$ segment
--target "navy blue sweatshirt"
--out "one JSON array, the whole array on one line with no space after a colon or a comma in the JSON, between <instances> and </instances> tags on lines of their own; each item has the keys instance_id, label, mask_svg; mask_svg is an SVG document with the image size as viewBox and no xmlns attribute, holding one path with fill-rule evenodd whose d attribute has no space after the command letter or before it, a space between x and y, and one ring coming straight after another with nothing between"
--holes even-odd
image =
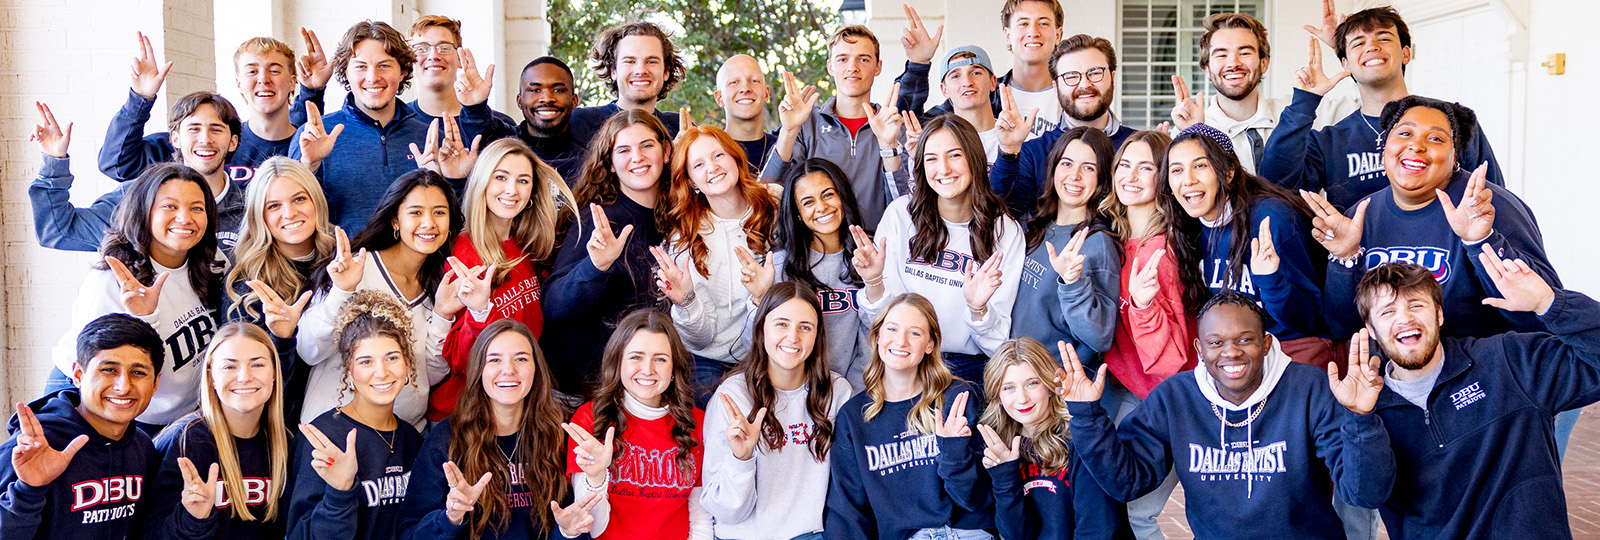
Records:
<instances>
[{"instance_id":1,"label":"navy blue sweatshirt","mask_svg":"<svg viewBox=\"0 0 1600 540\"><path fill-rule=\"evenodd\" d=\"M1477 258L1483 246L1463 244L1448 223L1438 200L1420 209L1405 211L1395 203L1392 188L1385 187L1370 197L1361 237L1365 252L1352 269L1331 261L1327 263L1325 312L1336 336L1349 336L1363 326L1355 302L1355 291L1366 269L1389 262L1412 262L1429 268L1442 288L1444 309L1449 321L1441 329L1445 335L1485 337L1510 331L1544 331L1544 325L1530 313L1507 313L1481 303L1484 298L1501 296ZM1484 240L1504 259L1521 259L1555 289L1562 284L1546 256L1542 236L1531 210L1516 196L1502 187L1490 184L1495 211L1493 232ZM1443 190L1455 201L1460 201L1471 173L1460 170Z\"/></svg>"},{"instance_id":2,"label":"navy blue sweatshirt","mask_svg":"<svg viewBox=\"0 0 1600 540\"><path fill-rule=\"evenodd\" d=\"M451 524L444 508L450 489L443 473L443 464L450 460L450 448L452 436L451 419L446 419L437 424L429 431L415 462L411 484L402 507L400 540L441 540L450 538L471 539L472 514L468 514L461 525ZM510 516L506 529L497 531L492 526L485 529L483 539L513 539L546 538L561 540L566 538L557 531L552 520L552 530L541 534L533 530L530 511L549 513L549 501L532 500L519 465L515 465L510 477L511 484L507 497L510 509ZM497 442L503 455L510 456L516 452L517 436L497 436ZM497 473L492 482L506 482L505 474ZM559 502L564 505L570 504L571 490L565 500ZM467 481L476 483L478 477L474 476Z\"/></svg>"},{"instance_id":3,"label":"navy blue sweatshirt","mask_svg":"<svg viewBox=\"0 0 1600 540\"><path fill-rule=\"evenodd\" d=\"M763 169L767 160L771 155L777 139L776 131L771 133L764 133L761 139L752 141L737 141L746 153L748 166L751 173L758 176Z\"/></svg>"},{"instance_id":4,"label":"navy blue sweatshirt","mask_svg":"<svg viewBox=\"0 0 1600 540\"><path fill-rule=\"evenodd\" d=\"M1388 455L1389 440L1377 415L1354 415L1336 402L1329 388L1326 374L1314 366L1292 362L1274 347L1281 375L1260 404L1244 410L1227 411L1216 406L1198 388L1196 370L1178 373L1162 383L1117 428L1098 402L1069 402L1071 434L1078 454L1107 493L1120 500L1131 501L1156 489L1174 465L1188 501L1186 517L1197 538L1264 539L1299 538L1344 539L1343 527L1331 504L1334 492L1351 504L1370 505L1383 499L1395 475L1392 455ZM1365 452L1348 451L1354 445L1365 445ZM1228 427L1218 415L1230 422L1243 427Z\"/></svg>"},{"instance_id":5,"label":"navy blue sweatshirt","mask_svg":"<svg viewBox=\"0 0 1600 540\"><path fill-rule=\"evenodd\" d=\"M599 131L604 122L623 109L614 100L606 105L586 107L579 107L573 110L570 120L570 127L574 140L581 146L588 147L593 138ZM654 116L663 123L669 135L675 139L679 130L679 114L675 111L662 111L657 109L651 111Z\"/></svg>"},{"instance_id":6,"label":"navy blue sweatshirt","mask_svg":"<svg viewBox=\"0 0 1600 540\"><path fill-rule=\"evenodd\" d=\"M1326 199L1341 210L1351 208L1362 198L1387 186L1388 182L1383 166L1380 118L1365 116L1359 109L1337 123L1320 130L1311 129L1323 96L1295 88L1291 103L1281 111L1279 122L1263 148L1258 175L1287 188L1325 192ZM1473 170L1485 161L1489 162L1488 182L1502 186L1505 180L1481 128L1474 130L1474 136L1458 156L1457 163L1466 170Z\"/></svg>"},{"instance_id":7,"label":"navy blue sweatshirt","mask_svg":"<svg viewBox=\"0 0 1600 540\"><path fill-rule=\"evenodd\" d=\"M45 396L30 404L52 449L61 451L78 435L87 435L89 439L55 481L44 487L29 486L17 477L10 458L20 433L19 419L13 415L8 425L12 436L0 448L0 511L0 537L7 540L44 539L103 539L114 540L139 537L143 530L143 513L149 506L141 503L146 479L153 477L159 465L159 456L147 435L130 425L120 440L113 440L99 434L77 411L81 396L76 388L67 388Z\"/></svg>"},{"instance_id":8,"label":"navy blue sweatshirt","mask_svg":"<svg viewBox=\"0 0 1600 540\"><path fill-rule=\"evenodd\" d=\"M1250 211L1250 233L1252 238L1256 236L1264 219L1271 217L1270 231L1280 262L1278 270L1271 275L1256 275L1250 272L1249 260L1244 263L1241 278L1231 287L1255 300L1273 317L1265 329L1279 339L1289 340L1305 337L1327 337L1329 333L1316 306L1321 306L1323 301L1317 267L1325 257L1318 247L1311 247L1307 229L1307 218L1282 200L1271 197L1263 197L1253 202ZM1215 227L1203 225L1198 238L1202 278L1212 293L1220 293L1228 284L1231 261L1232 233L1231 211L1224 211L1224 222Z\"/></svg>"},{"instance_id":9,"label":"navy blue sweatshirt","mask_svg":"<svg viewBox=\"0 0 1600 540\"><path fill-rule=\"evenodd\" d=\"M292 540L348 539L353 540L390 540L398 537L403 502L406 496L411 467L422 441L414 427L396 417L397 429L381 432L351 419L335 408L324 413L311 422L336 445L342 447L350 429L357 430L356 446L358 469L352 489L342 491L331 488L311 466L312 447L304 437L297 438L291 464L293 482L287 516L288 538Z\"/></svg>"},{"instance_id":10,"label":"navy blue sweatshirt","mask_svg":"<svg viewBox=\"0 0 1600 540\"><path fill-rule=\"evenodd\" d=\"M557 170L570 188L576 186L588 153L586 149L574 139L570 122L558 135L551 137L536 137L526 120L518 124L507 115L491 110L485 103L477 106L463 107L461 118L463 123L481 129L482 138L481 147L501 138L516 137L529 146L539 158Z\"/></svg>"},{"instance_id":11,"label":"navy blue sweatshirt","mask_svg":"<svg viewBox=\"0 0 1600 540\"><path fill-rule=\"evenodd\" d=\"M1049 185L1054 163L1049 163L1049 154L1058 139L1073 128L1064 122L1060 126L1024 143L1016 156L1002 153L992 164L989 174L989 179L992 189L1005 200L1010 214L1015 218L1025 223L1037 207L1037 200L1045 186ZM1118 149L1126 139L1138 130L1121 124L1114 134L1110 135L1113 150Z\"/></svg>"},{"instance_id":12,"label":"navy blue sweatshirt","mask_svg":"<svg viewBox=\"0 0 1600 540\"><path fill-rule=\"evenodd\" d=\"M39 175L30 185L28 191L37 239L42 247L70 251L98 251L116 208L124 198L128 184L124 183L98 198L87 208L78 208L70 202L70 190L75 180L70 171L69 158L56 158L45 154ZM245 189L243 184L233 183L217 204L217 234L219 246L230 252L238 238L238 231L244 215Z\"/></svg>"},{"instance_id":13,"label":"navy blue sweatshirt","mask_svg":"<svg viewBox=\"0 0 1600 540\"><path fill-rule=\"evenodd\" d=\"M1398 472L1392 492L1379 508L1391 538L1572 538L1552 420L1556 412L1581 408L1600 400L1600 304L1579 293L1557 289L1555 299L1545 315L1538 317L1552 333L1510 333L1482 338L1443 338L1444 355L1436 383L1427 399L1427 411L1419 408L1387 386L1381 392L1375 413L1388 428Z\"/></svg>"},{"instance_id":14,"label":"navy blue sweatshirt","mask_svg":"<svg viewBox=\"0 0 1600 540\"><path fill-rule=\"evenodd\" d=\"M149 121L155 101L139 95L130 89L127 101L108 124L107 132L98 157L99 170L120 183L136 178L150 164L174 160L175 150L166 131L144 136L144 126ZM239 145L229 159L228 169L231 180L238 182L248 182L254 175L255 168L269 157L287 155L296 138L292 137L274 141L261 138L254 133L245 122L239 135ZM301 86L289 108L291 124L298 127L305 122L305 103L312 102L321 108L323 104L323 90L309 90Z\"/></svg>"},{"instance_id":15,"label":"navy blue sweatshirt","mask_svg":"<svg viewBox=\"0 0 1600 540\"><path fill-rule=\"evenodd\" d=\"M515 125L515 121L504 113L494 110L485 103L474 106L463 106L462 111L457 117L462 135L463 146L471 147L474 137L481 135L480 148L486 147L488 143L502 137L497 131L508 125ZM442 118L429 114L421 108L419 99L406 104L417 116L425 124L441 120L440 129L443 129ZM481 115L470 119L466 111L475 107L481 109ZM485 115L493 120L484 120Z\"/></svg>"},{"instance_id":16,"label":"navy blue sweatshirt","mask_svg":"<svg viewBox=\"0 0 1600 540\"><path fill-rule=\"evenodd\" d=\"M967 424L975 431L971 437L943 438L907 429L906 417L922 395L898 402L886 402L871 422L864 419L864 409L872 400L864 390L843 404L835 423L835 439L830 450L831 477L824 521L824 537L831 540L875 538L904 540L920 529L948 526L957 529L988 529L994 527L994 501L988 477L981 466L982 440L976 433L977 416L983 408L983 391L973 384L957 380L944 391L941 410L947 411L961 392L969 393L966 410Z\"/></svg>"},{"instance_id":17,"label":"navy blue sweatshirt","mask_svg":"<svg viewBox=\"0 0 1600 540\"><path fill-rule=\"evenodd\" d=\"M1106 494L1074 451L1070 456L1068 468L1049 475L1037 464L1019 465L1017 461L1003 463L987 469L992 481L995 495L995 522L1002 538L1013 539L1064 540L1134 539L1128 520L1125 505Z\"/></svg>"},{"instance_id":18,"label":"navy blue sweatshirt","mask_svg":"<svg viewBox=\"0 0 1600 540\"><path fill-rule=\"evenodd\" d=\"M329 209L329 220L353 237L365 228L366 222L377 209L377 204L388 187L398 177L418 168L409 148L414 142L420 149L425 143L428 123L418 117L413 109L397 101L394 116L386 125L380 125L357 106L352 96L347 96L342 109L323 115L324 129L330 132L338 125L346 125L331 153L321 161L316 173L324 189ZM298 143L291 147L289 157L301 160L302 150ZM304 130L303 126L295 135L296 142ZM464 185L457 183L454 188L459 193Z\"/></svg>"},{"instance_id":19,"label":"navy blue sweatshirt","mask_svg":"<svg viewBox=\"0 0 1600 540\"><path fill-rule=\"evenodd\" d=\"M162 431L155 442L161 457L160 468L152 483L148 508L146 537L157 540L170 539L278 540L284 537L284 519L281 514L273 521L263 522L269 500L272 468L269 440L264 430L249 439L234 438L235 449L247 498L246 503L256 520L246 521L235 515L219 469L218 484L221 501L206 520L196 519L182 505L182 492L186 488L177 458L188 457L202 477L207 476L210 465L218 462L218 451L210 427L197 412L184 417Z\"/></svg>"}]
</instances>

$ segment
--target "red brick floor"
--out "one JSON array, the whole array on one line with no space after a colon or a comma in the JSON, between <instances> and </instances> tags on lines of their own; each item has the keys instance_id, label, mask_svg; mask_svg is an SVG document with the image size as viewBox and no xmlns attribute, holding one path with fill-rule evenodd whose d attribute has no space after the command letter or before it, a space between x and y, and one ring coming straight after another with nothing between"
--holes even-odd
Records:
<instances>
[{"instance_id":1,"label":"red brick floor","mask_svg":"<svg viewBox=\"0 0 1600 540\"><path fill-rule=\"evenodd\" d=\"M1600 539L1600 404L1586 408L1578 423L1570 440L1563 468L1570 524L1575 539ZM1173 494L1159 520L1166 537L1171 540L1192 539L1194 535L1188 526L1184 513L1184 497L1181 485ZM1386 540L1388 534L1380 532L1379 538Z\"/></svg>"}]
</instances>

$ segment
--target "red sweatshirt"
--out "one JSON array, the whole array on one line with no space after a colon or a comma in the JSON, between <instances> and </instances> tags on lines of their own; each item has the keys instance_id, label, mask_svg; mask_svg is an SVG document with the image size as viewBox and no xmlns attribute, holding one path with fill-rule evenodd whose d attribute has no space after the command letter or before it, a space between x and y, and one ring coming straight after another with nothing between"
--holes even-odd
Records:
<instances>
[{"instance_id":1,"label":"red sweatshirt","mask_svg":"<svg viewBox=\"0 0 1600 540\"><path fill-rule=\"evenodd\" d=\"M1183 287L1179 277L1176 259L1169 250L1158 264L1157 273L1160 290L1149 306L1139 310L1133 307L1128 288L1134 272L1148 262L1157 250L1167 247L1165 234L1152 237L1141 245L1139 239L1124 240L1124 257L1121 272L1119 322L1113 346L1104 356L1104 361L1117 380L1142 399L1162 381L1173 374L1193 368L1198 360L1191 345L1196 334L1195 321L1188 316L1182 303Z\"/></svg>"},{"instance_id":2,"label":"red sweatshirt","mask_svg":"<svg viewBox=\"0 0 1600 540\"><path fill-rule=\"evenodd\" d=\"M458 395L465 382L464 372L467 368L470 351L477 337L488 324L501 319L514 319L527 325L536 339L541 335L543 323L540 283L532 261L524 261L511 269L503 282L492 288L490 314L485 321L477 322L467 309L458 315L444 344L443 354L451 366L451 374L430 392L427 418L436 422L445 418L453 411ZM455 242L451 253L469 268L483 264L467 233L462 232ZM523 253L514 241L508 239L500 244L508 260L521 257Z\"/></svg>"}]
</instances>

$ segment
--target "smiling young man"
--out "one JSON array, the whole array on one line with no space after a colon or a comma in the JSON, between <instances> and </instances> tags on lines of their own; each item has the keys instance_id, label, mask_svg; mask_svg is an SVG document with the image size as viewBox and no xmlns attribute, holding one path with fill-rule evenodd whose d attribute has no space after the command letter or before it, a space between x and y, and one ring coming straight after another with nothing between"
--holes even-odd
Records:
<instances>
[{"instance_id":1,"label":"smiling young man","mask_svg":"<svg viewBox=\"0 0 1600 540\"><path fill-rule=\"evenodd\" d=\"M607 29L598 36L588 56L589 66L604 83L615 99L606 105L576 108L572 114L571 122L574 138L585 148L606 120L623 109L648 110L665 125L670 135L676 137L679 126L678 112L658 111L659 101L682 81L686 73L686 68L668 34L658 26L649 22L633 22Z\"/></svg>"},{"instance_id":2,"label":"smiling young man","mask_svg":"<svg viewBox=\"0 0 1600 540\"><path fill-rule=\"evenodd\" d=\"M776 133L765 132L766 106L770 100L770 90L760 65L753 56L738 54L727 59L719 68L716 79L717 88L712 96L724 112L724 130L739 143L745 152L752 174L759 174L766 162L777 139Z\"/></svg>"},{"instance_id":3,"label":"smiling young man","mask_svg":"<svg viewBox=\"0 0 1600 540\"><path fill-rule=\"evenodd\" d=\"M466 121L466 116L462 115L463 103L459 98L455 84L462 66L461 56L462 52L461 24L459 20L437 15L423 15L411 25L408 43L416 61L413 71L417 85L417 98L406 105L419 115L424 123L442 119L445 115L462 116L462 130L464 139L469 145L472 138L486 129L480 124ZM515 125L514 120L504 113L488 110L498 124ZM484 75L492 77L492 72Z\"/></svg>"},{"instance_id":4,"label":"smiling young man","mask_svg":"<svg viewBox=\"0 0 1600 540\"><path fill-rule=\"evenodd\" d=\"M1201 121L1225 133L1231 140L1242 165L1254 174L1262 158L1265 144L1277 123L1284 104L1279 100L1263 96L1259 88L1270 61L1271 50L1266 30L1260 21L1246 13L1218 13L1207 17L1199 43L1200 56L1199 63L1215 93L1208 104L1185 98L1188 94L1187 85L1177 80L1179 99L1173 110L1173 127L1180 130Z\"/></svg>"},{"instance_id":5,"label":"smiling young man","mask_svg":"<svg viewBox=\"0 0 1600 540\"><path fill-rule=\"evenodd\" d=\"M1316 36L1335 50L1345 73L1324 77L1320 63L1320 49L1312 42L1311 65L1296 72L1298 81L1290 104L1282 111L1278 124L1265 146L1258 174L1285 187L1325 192L1329 203L1344 210L1364 197L1385 187L1383 148L1385 136L1378 117L1389 103L1409 95L1404 76L1405 66L1412 60L1412 42L1408 27L1393 6L1362 10L1333 26L1332 0L1325 0L1323 26ZM1311 129L1323 96L1347 75L1357 82L1362 107L1334 125L1318 130ZM1487 160L1489 165L1488 182L1504 186L1501 170L1481 130L1474 130L1457 155L1460 167L1471 170Z\"/></svg>"},{"instance_id":6,"label":"smiling young man","mask_svg":"<svg viewBox=\"0 0 1600 540\"><path fill-rule=\"evenodd\" d=\"M577 142L572 133L571 118L578 101L577 90L570 67L559 59L552 56L543 56L530 61L521 72L517 102L524 118L523 122L512 127L514 133L542 159L556 169L570 186L577 182L587 155L585 147Z\"/></svg>"},{"instance_id":7,"label":"smiling young man","mask_svg":"<svg viewBox=\"0 0 1600 540\"><path fill-rule=\"evenodd\" d=\"M147 477L155 475L160 459L149 437L134 427L134 421L151 402L165 358L162 340L150 325L126 314L109 314L89 322L76 339L77 357L72 378L76 387L56 391L26 406L19 403L8 427L13 436L0 446L0 536L9 540L135 538L142 533L137 511Z\"/></svg>"},{"instance_id":8,"label":"smiling young man","mask_svg":"<svg viewBox=\"0 0 1600 540\"><path fill-rule=\"evenodd\" d=\"M997 83L990 60L986 52L980 47L970 45L950 49L944 56L941 66L941 91L949 97L947 101L951 108L952 113L968 121L978 132L984 147L987 163L992 166L994 161L999 155L999 141L996 126L995 112L989 104L994 95Z\"/></svg>"},{"instance_id":9,"label":"smiling young man","mask_svg":"<svg viewBox=\"0 0 1600 540\"><path fill-rule=\"evenodd\" d=\"M1008 87L1024 114L1037 107L1039 111L1029 129L1027 141L1059 127L1062 110L1051 68L1051 55L1062 36L1065 12L1058 0L1006 0L999 12L1007 48L1012 55L1013 69L995 79L995 87ZM921 111L929 96L927 83L933 52L928 50L921 61L908 50L906 73L896 80L902 84L899 105L904 110ZM942 92L948 97L945 102L926 111L925 117L960 112L952 89L946 88ZM997 91L988 97L991 114L999 115L1002 109L1002 99ZM940 84L949 84L942 75Z\"/></svg>"}]
</instances>

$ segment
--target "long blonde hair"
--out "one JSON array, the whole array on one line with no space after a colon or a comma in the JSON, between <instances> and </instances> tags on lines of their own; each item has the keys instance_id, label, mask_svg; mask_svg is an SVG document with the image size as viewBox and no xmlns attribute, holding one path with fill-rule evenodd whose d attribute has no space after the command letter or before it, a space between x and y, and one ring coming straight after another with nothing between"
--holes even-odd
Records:
<instances>
[{"instance_id":1,"label":"long blonde hair","mask_svg":"<svg viewBox=\"0 0 1600 540\"><path fill-rule=\"evenodd\" d=\"M907 429L926 435L935 433L936 424L935 411L941 407L945 390L957 379L943 361L940 349L942 334L935 309L925 297L915 293L903 293L890 300L874 319L870 332L871 357L863 375L865 390L872 401L866 405L863 416L869 422L881 411L887 399L883 384L886 368L877 346L880 332L888 315L895 307L904 305L915 309L928 321L929 337L933 344L933 351L925 356L917 367L917 377L921 387L920 398L907 416L906 423Z\"/></svg>"},{"instance_id":2,"label":"long blonde hair","mask_svg":"<svg viewBox=\"0 0 1600 540\"><path fill-rule=\"evenodd\" d=\"M556 243L558 214L562 209L571 210L573 219L578 219L578 208L572 192L556 170L541 160L526 144L515 138L504 138L491 143L481 153L469 177L465 191L464 206L466 233L482 264L495 268L492 283L497 285L504 281L512 268L527 260L542 261L552 256ZM521 156L533 164L534 176L529 202L512 220L509 237L522 249L524 256L513 260L508 259L490 225L487 190L499 163L510 156Z\"/></svg>"},{"instance_id":3,"label":"long blonde hair","mask_svg":"<svg viewBox=\"0 0 1600 540\"><path fill-rule=\"evenodd\" d=\"M257 299L254 291L241 295L234 286L246 280L260 280L285 300L292 303L304 284L302 275L295 269L292 261L279 250L265 220L267 192L273 182L279 179L288 179L305 191L315 206L313 245L314 258L319 261L331 255L336 243L333 229L328 220L328 204L320 184L310 169L298 161L280 156L275 156L260 163L245 193L245 213L239 239L235 248L233 266L227 271L223 289L241 313ZM251 317L261 317L258 312Z\"/></svg>"},{"instance_id":4,"label":"long blonde hair","mask_svg":"<svg viewBox=\"0 0 1600 540\"><path fill-rule=\"evenodd\" d=\"M1001 402L1000 395L1006 370L1012 366L1026 366L1033 370L1036 376L1048 385L1061 365L1040 342L1024 336L1003 342L985 366L983 384L987 405L980 418L980 422L994 428L1004 442L1024 433L1024 425L1009 416ZM1047 474L1054 474L1067 467L1070 454L1070 436L1067 423L1070 418L1065 401L1051 390L1042 410L1044 416L1024 443L1023 460L1041 466Z\"/></svg>"},{"instance_id":5,"label":"long blonde hair","mask_svg":"<svg viewBox=\"0 0 1600 540\"><path fill-rule=\"evenodd\" d=\"M221 480L225 488L234 515L242 520L266 522L278 518L278 504L288 478L288 434L283 413L283 389L280 362L272 341L262 328L250 323L236 321L222 326L214 336L207 350L202 370L200 415L210 429L216 448ZM271 472L270 484L266 497L266 510L264 516L254 516L247 504L248 496L244 483L234 438L216 390L213 362L220 345L234 338L248 339L262 344L269 353L273 375L272 390L259 421L259 428L267 434Z\"/></svg>"}]
</instances>

